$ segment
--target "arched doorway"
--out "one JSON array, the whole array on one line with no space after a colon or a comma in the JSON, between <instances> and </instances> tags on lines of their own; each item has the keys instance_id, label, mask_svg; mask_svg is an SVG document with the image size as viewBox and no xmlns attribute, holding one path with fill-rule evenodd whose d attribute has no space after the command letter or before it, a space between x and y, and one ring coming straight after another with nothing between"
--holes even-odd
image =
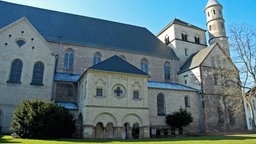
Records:
<instances>
[{"instance_id":1,"label":"arched doorway","mask_svg":"<svg viewBox=\"0 0 256 144\"><path fill-rule=\"evenodd\" d=\"M129 123L124 123L123 129L122 132L122 139L128 139L129 137L130 126Z\"/></svg>"},{"instance_id":2,"label":"arched doorway","mask_svg":"<svg viewBox=\"0 0 256 144\"><path fill-rule=\"evenodd\" d=\"M113 139L114 137L114 131L113 124L112 123L108 123L106 127L105 136L107 139Z\"/></svg>"},{"instance_id":3,"label":"arched doorway","mask_svg":"<svg viewBox=\"0 0 256 144\"><path fill-rule=\"evenodd\" d=\"M140 132L139 129L139 124L138 123L134 123L132 129L132 138L134 139L138 139L139 137Z\"/></svg>"},{"instance_id":4,"label":"arched doorway","mask_svg":"<svg viewBox=\"0 0 256 144\"><path fill-rule=\"evenodd\" d=\"M104 137L104 128L102 123L100 122L96 124L95 133L95 137L99 139L103 139Z\"/></svg>"}]
</instances>

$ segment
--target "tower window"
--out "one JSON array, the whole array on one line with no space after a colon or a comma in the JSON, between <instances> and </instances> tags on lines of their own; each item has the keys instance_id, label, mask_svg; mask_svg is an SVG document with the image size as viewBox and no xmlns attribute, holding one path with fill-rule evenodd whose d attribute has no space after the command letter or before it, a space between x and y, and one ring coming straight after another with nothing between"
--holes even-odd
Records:
<instances>
[{"instance_id":1,"label":"tower window","mask_svg":"<svg viewBox=\"0 0 256 144\"><path fill-rule=\"evenodd\" d=\"M185 48L185 56L188 56L188 48Z\"/></svg>"},{"instance_id":2,"label":"tower window","mask_svg":"<svg viewBox=\"0 0 256 144\"><path fill-rule=\"evenodd\" d=\"M215 74L213 75L214 85L218 85L218 74Z\"/></svg>"},{"instance_id":3,"label":"tower window","mask_svg":"<svg viewBox=\"0 0 256 144\"><path fill-rule=\"evenodd\" d=\"M214 16L216 13L216 11L214 9L213 12Z\"/></svg>"},{"instance_id":4,"label":"tower window","mask_svg":"<svg viewBox=\"0 0 256 144\"><path fill-rule=\"evenodd\" d=\"M209 28L210 32L212 30L212 26L210 24Z\"/></svg>"},{"instance_id":5,"label":"tower window","mask_svg":"<svg viewBox=\"0 0 256 144\"><path fill-rule=\"evenodd\" d=\"M182 33L182 35L181 33L182 39L183 41L187 41L187 34Z\"/></svg>"},{"instance_id":6,"label":"tower window","mask_svg":"<svg viewBox=\"0 0 256 144\"><path fill-rule=\"evenodd\" d=\"M194 37L195 41L196 44L200 44L200 38L197 36Z\"/></svg>"},{"instance_id":7,"label":"tower window","mask_svg":"<svg viewBox=\"0 0 256 144\"><path fill-rule=\"evenodd\" d=\"M170 42L169 37L167 34L165 37L165 43L167 46Z\"/></svg>"},{"instance_id":8,"label":"tower window","mask_svg":"<svg viewBox=\"0 0 256 144\"><path fill-rule=\"evenodd\" d=\"M208 12L208 18L210 16L210 12Z\"/></svg>"}]
</instances>

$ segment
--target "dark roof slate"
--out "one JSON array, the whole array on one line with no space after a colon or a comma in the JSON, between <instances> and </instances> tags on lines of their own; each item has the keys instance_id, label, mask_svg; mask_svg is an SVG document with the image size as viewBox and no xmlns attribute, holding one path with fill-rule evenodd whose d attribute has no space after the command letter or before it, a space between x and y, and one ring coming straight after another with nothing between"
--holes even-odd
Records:
<instances>
[{"instance_id":1,"label":"dark roof slate","mask_svg":"<svg viewBox=\"0 0 256 144\"><path fill-rule=\"evenodd\" d=\"M131 25L104 20L82 16L54 11L32 7L21 5L0 1L0 12L1 18L0 25L0 29L21 18L26 17L43 37L48 41L62 42L65 43L81 45L114 50L123 51L158 57L172 59L178 59L173 50L169 48L163 43L154 35L149 31L145 28Z\"/></svg>"},{"instance_id":2,"label":"dark roof slate","mask_svg":"<svg viewBox=\"0 0 256 144\"><path fill-rule=\"evenodd\" d=\"M99 63L88 68L88 70L97 70L104 71L115 72L131 74L142 75L148 76L148 74L139 69L126 61L119 57L115 55Z\"/></svg>"},{"instance_id":3,"label":"dark roof slate","mask_svg":"<svg viewBox=\"0 0 256 144\"><path fill-rule=\"evenodd\" d=\"M208 47L203 49L196 53L191 55L188 59L180 69L178 73L179 74L192 69L196 68L196 67L200 66L200 65L208 55L211 51L216 45L216 44L217 43L213 44Z\"/></svg>"},{"instance_id":4,"label":"dark roof slate","mask_svg":"<svg viewBox=\"0 0 256 144\"><path fill-rule=\"evenodd\" d=\"M54 78L55 81L62 81L71 82L75 82L79 80L77 79L79 79L81 75L77 74L65 73L56 72Z\"/></svg>"}]
</instances>

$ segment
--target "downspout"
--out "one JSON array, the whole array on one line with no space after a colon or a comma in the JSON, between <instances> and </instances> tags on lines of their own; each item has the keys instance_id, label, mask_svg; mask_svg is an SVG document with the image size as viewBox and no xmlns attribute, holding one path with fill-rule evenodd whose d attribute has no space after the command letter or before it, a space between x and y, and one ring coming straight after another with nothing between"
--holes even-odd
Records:
<instances>
[{"instance_id":1,"label":"downspout","mask_svg":"<svg viewBox=\"0 0 256 144\"><path fill-rule=\"evenodd\" d=\"M53 73L52 86L51 95L51 99L52 101L54 97L55 87L55 79L54 81L56 72L58 59L59 58L57 54L56 53L55 60L55 67Z\"/></svg>"},{"instance_id":2,"label":"downspout","mask_svg":"<svg viewBox=\"0 0 256 144\"><path fill-rule=\"evenodd\" d=\"M201 107L201 112L202 116L201 114L202 120L202 131L206 132L207 126L206 127L205 113L205 109L204 98L203 83L202 68L199 64L200 77L201 81L201 90L200 95L201 99L200 103Z\"/></svg>"},{"instance_id":3,"label":"downspout","mask_svg":"<svg viewBox=\"0 0 256 144\"><path fill-rule=\"evenodd\" d=\"M203 114L202 101L202 91L200 90L197 91L198 97L198 103L199 101L198 105L199 117L199 131L202 132L204 131L204 127L203 122L204 124L203 116L204 118Z\"/></svg>"}]
</instances>

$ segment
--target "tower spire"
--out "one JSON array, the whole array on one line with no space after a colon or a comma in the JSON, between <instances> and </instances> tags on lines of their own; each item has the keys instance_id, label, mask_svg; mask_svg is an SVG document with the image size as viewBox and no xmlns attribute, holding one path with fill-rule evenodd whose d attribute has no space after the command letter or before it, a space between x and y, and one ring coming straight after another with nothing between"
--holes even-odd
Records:
<instances>
[{"instance_id":1,"label":"tower spire","mask_svg":"<svg viewBox=\"0 0 256 144\"><path fill-rule=\"evenodd\" d=\"M227 37L226 36L226 32L224 23L225 23L222 12L223 6L216 0L208 0L208 2L206 6L204 11L206 15L207 21L206 26L207 24L208 29L209 39L209 44L218 43L224 51L227 56L230 56L229 46Z\"/></svg>"}]
</instances>

